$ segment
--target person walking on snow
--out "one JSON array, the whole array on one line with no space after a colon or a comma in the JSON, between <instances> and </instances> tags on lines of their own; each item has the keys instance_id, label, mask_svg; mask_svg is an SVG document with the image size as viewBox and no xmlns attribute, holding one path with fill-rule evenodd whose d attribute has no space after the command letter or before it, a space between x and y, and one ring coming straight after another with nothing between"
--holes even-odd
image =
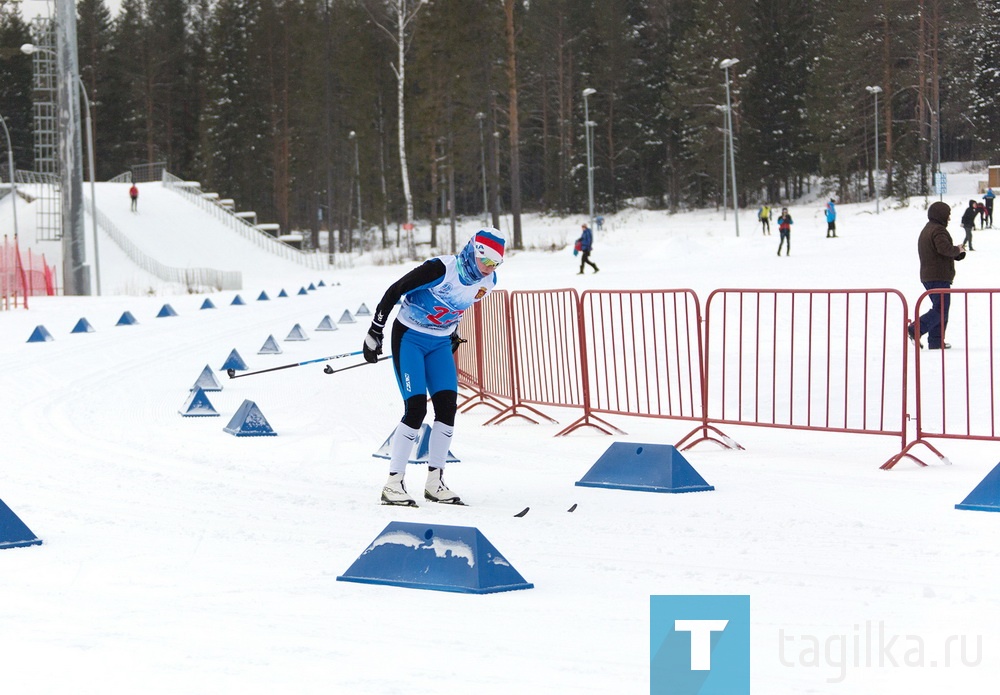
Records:
<instances>
[{"instance_id":1,"label":"person walking on snow","mask_svg":"<svg viewBox=\"0 0 1000 695\"><path fill-rule=\"evenodd\" d=\"M771 216L771 208L766 204L761 206L758 212L758 220L761 222L763 235L770 235L770 226L769 224Z\"/></svg>"},{"instance_id":2,"label":"person walking on snow","mask_svg":"<svg viewBox=\"0 0 1000 695\"><path fill-rule=\"evenodd\" d=\"M782 208L781 214L777 220L780 238L777 256L781 255L782 246L787 244L786 249L786 256L790 255L790 238L791 226L793 222L787 208Z\"/></svg>"},{"instance_id":3,"label":"person walking on snow","mask_svg":"<svg viewBox=\"0 0 1000 695\"><path fill-rule=\"evenodd\" d=\"M926 290L945 289L950 288L955 276L955 261L962 261L966 256L965 245L955 246L947 229L951 208L945 203L939 201L932 204L928 210L928 222L918 236L918 253L920 261L920 280ZM928 334L928 349L949 349L951 345L943 341L950 307L950 295L946 293L933 293L929 295L932 307L918 319L920 335ZM915 325L911 322L907 328L908 337L918 347L922 347L915 332Z\"/></svg>"},{"instance_id":4,"label":"person walking on snow","mask_svg":"<svg viewBox=\"0 0 1000 695\"><path fill-rule=\"evenodd\" d=\"M988 187L987 191L983 196L987 210L987 227L992 229L993 223L993 210L995 195L991 187Z\"/></svg>"},{"instance_id":5,"label":"person walking on snow","mask_svg":"<svg viewBox=\"0 0 1000 695\"><path fill-rule=\"evenodd\" d=\"M828 225L827 234L827 238L837 238L836 229L836 212L834 199L832 197L829 202L826 204L825 211L826 220Z\"/></svg>"},{"instance_id":6,"label":"person walking on snow","mask_svg":"<svg viewBox=\"0 0 1000 695\"><path fill-rule=\"evenodd\" d=\"M584 274L584 265L590 265L595 273L599 272L599 268L593 262L589 260L593 245L593 239L592 232L587 224L581 224L582 230L581 235L576 241L575 246L582 254L581 258L579 274Z\"/></svg>"},{"instance_id":7,"label":"person walking on snow","mask_svg":"<svg viewBox=\"0 0 1000 695\"><path fill-rule=\"evenodd\" d=\"M965 236L963 240L963 244L970 251L974 251L972 244L972 233L975 228L975 223L976 217L979 213L977 201L969 199L969 205L961 219L961 225L965 231Z\"/></svg>"},{"instance_id":8,"label":"person walking on snow","mask_svg":"<svg viewBox=\"0 0 1000 695\"><path fill-rule=\"evenodd\" d=\"M402 296L402 305L392 326L391 338L392 360L404 407L404 413L392 436L389 475L381 494L381 503L389 505L418 506L405 488L404 479L409 456L426 414L428 393L434 409L434 421L429 440L428 471L423 498L435 502L460 505L465 503L443 482L443 470L453 434L457 405L457 372L453 354L463 341L457 333L457 326L465 310L488 295L497 284L496 269L504 260L506 237L496 228L484 228L477 231L459 254L431 258L404 275L387 289L378 305L363 345L364 360L374 364L382 352L384 326L393 307Z\"/></svg>"},{"instance_id":9,"label":"person walking on snow","mask_svg":"<svg viewBox=\"0 0 1000 695\"><path fill-rule=\"evenodd\" d=\"M131 201L131 211L137 212L137 203L139 192L137 186L133 182L129 190L129 194Z\"/></svg>"}]
</instances>

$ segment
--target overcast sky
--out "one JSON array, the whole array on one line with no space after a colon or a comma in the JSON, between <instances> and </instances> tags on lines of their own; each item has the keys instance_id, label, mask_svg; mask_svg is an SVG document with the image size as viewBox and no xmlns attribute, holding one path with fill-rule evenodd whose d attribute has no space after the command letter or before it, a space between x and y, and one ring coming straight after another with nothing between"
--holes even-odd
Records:
<instances>
[{"instance_id":1,"label":"overcast sky","mask_svg":"<svg viewBox=\"0 0 1000 695\"><path fill-rule=\"evenodd\" d=\"M40 15L47 16L54 14L55 10L55 0L22 0L22 16L27 22ZM113 16L117 15L121 4L121 0L104 0L104 3L108 8Z\"/></svg>"}]
</instances>

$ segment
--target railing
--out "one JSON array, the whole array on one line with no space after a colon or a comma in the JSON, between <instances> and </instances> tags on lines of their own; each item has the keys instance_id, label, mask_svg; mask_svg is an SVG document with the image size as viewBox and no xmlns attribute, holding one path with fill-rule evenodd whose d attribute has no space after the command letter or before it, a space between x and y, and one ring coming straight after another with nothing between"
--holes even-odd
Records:
<instances>
[{"instance_id":1,"label":"railing","mask_svg":"<svg viewBox=\"0 0 1000 695\"><path fill-rule=\"evenodd\" d=\"M165 187L176 192L212 215L232 230L263 249L278 256L313 269L324 270L329 268L327 255L318 251L314 252L305 252L284 243L264 233L229 209L212 200L186 182L164 170L162 180Z\"/></svg>"},{"instance_id":2,"label":"railing","mask_svg":"<svg viewBox=\"0 0 1000 695\"><path fill-rule=\"evenodd\" d=\"M163 281L181 284L187 287L213 287L219 290L242 290L242 274L238 271L224 271L206 268L178 268L166 266L147 255L133 242L101 211L97 209L96 218L98 224L105 232L122 250L134 264ZM87 208L93 215L93 201L86 199Z\"/></svg>"},{"instance_id":3,"label":"railing","mask_svg":"<svg viewBox=\"0 0 1000 695\"><path fill-rule=\"evenodd\" d=\"M11 241L5 234L0 251L0 310L4 309L17 308L20 299L27 310L30 296L51 296L56 294L56 278L55 269L47 265L44 256L33 256L30 249L26 252L26 263L20 252L16 235Z\"/></svg>"}]
</instances>

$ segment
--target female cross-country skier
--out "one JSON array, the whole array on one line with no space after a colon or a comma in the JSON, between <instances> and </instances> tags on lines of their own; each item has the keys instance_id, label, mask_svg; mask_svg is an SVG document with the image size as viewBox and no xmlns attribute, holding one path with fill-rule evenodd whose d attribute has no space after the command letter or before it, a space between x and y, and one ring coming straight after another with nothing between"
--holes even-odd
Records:
<instances>
[{"instance_id":1,"label":"female cross-country skier","mask_svg":"<svg viewBox=\"0 0 1000 695\"><path fill-rule=\"evenodd\" d=\"M457 404L457 373L453 354L463 340L458 336L457 326L465 310L485 297L497 284L495 269L503 262L506 240L502 232L492 227L477 231L459 254L432 258L406 274L388 288L378 305L363 346L365 360L374 364L382 352L383 328L394 305L403 296L402 305L392 326L391 341L393 365L404 404L404 414L392 437L388 479L382 490L381 503L390 505L417 506L404 485L404 477L410 453L426 414L428 392L434 409L434 421L428 446L428 475L424 490L425 499L440 503L463 504L459 496L444 483L442 476L453 433Z\"/></svg>"}]
</instances>

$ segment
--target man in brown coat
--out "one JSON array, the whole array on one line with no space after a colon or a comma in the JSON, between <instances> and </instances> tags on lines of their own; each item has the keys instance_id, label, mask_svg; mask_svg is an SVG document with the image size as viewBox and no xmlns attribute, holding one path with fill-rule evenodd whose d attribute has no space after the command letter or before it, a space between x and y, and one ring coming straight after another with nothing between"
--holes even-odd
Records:
<instances>
[{"instance_id":1,"label":"man in brown coat","mask_svg":"<svg viewBox=\"0 0 1000 695\"><path fill-rule=\"evenodd\" d=\"M955 261L965 259L966 249L964 244L956 246L946 228L950 217L950 206L940 201L932 204L928 211L928 222L920 233L918 240L918 253L920 261L920 279L926 290L946 289L950 288L955 276ZM928 349L947 349L952 346L942 341L947 324L950 305L950 295L946 293L934 293L929 296L932 307L918 319L920 335L928 333ZM910 323L907 330L911 340L920 345L915 335L915 325Z\"/></svg>"}]
</instances>

